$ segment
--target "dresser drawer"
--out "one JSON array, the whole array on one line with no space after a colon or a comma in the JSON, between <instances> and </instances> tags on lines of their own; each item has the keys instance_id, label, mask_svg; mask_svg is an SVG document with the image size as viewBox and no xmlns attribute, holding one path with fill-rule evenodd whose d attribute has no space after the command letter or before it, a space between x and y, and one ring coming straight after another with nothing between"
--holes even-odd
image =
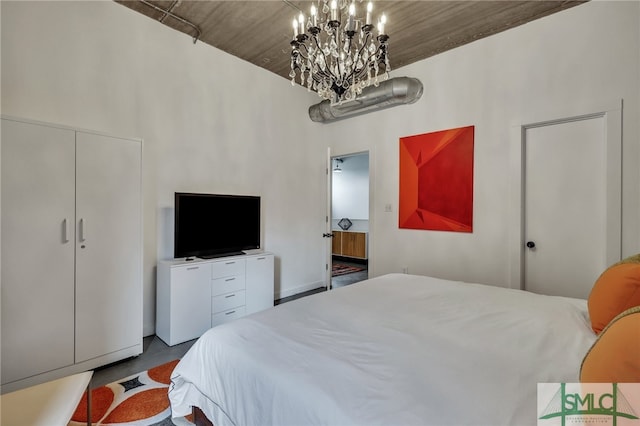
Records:
<instances>
[{"instance_id":1,"label":"dresser drawer","mask_svg":"<svg viewBox=\"0 0 640 426\"><path fill-rule=\"evenodd\" d=\"M212 279L212 296L216 296L237 291L241 290L245 290L245 275L238 276L230 276L223 278Z\"/></svg>"},{"instance_id":2,"label":"dresser drawer","mask_svg":"<svg viewBox=\"0 0 640 426\"><path fill-rule=\"evenodd\" d=\"M224 312L218 313L212 315L212 327L239 318L243 317L245 314L245 306L239 306L241 307L234 308Z\"/></svg>"},{"instance_id":3,"label":"dresser drawer","mask_svg":"<svg viewBox=\"0 0 640 426\"><path fill-rule=\"evenodd\" d=\"M245 269L246 259L236 259L238 260L218 261L212 263L212 279L245 274Z\"/></svg>"},{"instance_id":4,"label":"dresser drawer","mask_svg":"<svg viewBox=\"0 0 640 426\"><path fill-rule=\"evenodd\" d=\"M245 305L245 291L238 291L231 293L225 294L213 297L212 300L212 312L214 315L231 309Z\"/></svg>"}]
</instances>

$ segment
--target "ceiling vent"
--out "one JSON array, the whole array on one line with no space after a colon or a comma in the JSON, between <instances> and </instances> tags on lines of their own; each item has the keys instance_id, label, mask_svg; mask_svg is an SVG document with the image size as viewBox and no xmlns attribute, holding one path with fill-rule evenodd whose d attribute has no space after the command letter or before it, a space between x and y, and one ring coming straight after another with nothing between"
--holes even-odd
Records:
<instances>
[{"instance_id":1,"label":"ceiling vent","mask_svg":"<svg viewBox=\"0 0 640 426\"><path fill-rule=\"evenodd\" d=\"M312 121L317 122L328 122L363 114L398 105L409 104L416 102L422 96L423 90L423 85L418 79L406 77L396 77L382 82L376 87L372 85L364 88L361 94L357 96L355 100L332 104L328 99L309 107L309 115Z\"/></svg>"}]
</instances>

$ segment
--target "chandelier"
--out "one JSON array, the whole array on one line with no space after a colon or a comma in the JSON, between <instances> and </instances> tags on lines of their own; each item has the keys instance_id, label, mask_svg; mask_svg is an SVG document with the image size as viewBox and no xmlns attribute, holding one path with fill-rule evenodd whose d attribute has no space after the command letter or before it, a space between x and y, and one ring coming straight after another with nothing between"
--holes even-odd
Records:
<instances>
[{"instance_id":1,"label":"chandelier","mask_svg":"<svg viewBox=\"0 0 640 426\"><path fill-rule=\"evenodd\" d=\"M313 3L307 20L302 12L293 21L293 38L291 42L291 82L294 86L297 75L301 85L317 92L320 97L335 103L352 100L366 87L372 84L378 86L380 80L387 80L390 67L387 42L389 38L385 31L386 16L382 14L375 29L377 35L373 35L374 27L371 19L373 7L372 2L368 2L365 16L357 16L355 0L317 0L317 6Z\"/></svg>"}]
</instances>

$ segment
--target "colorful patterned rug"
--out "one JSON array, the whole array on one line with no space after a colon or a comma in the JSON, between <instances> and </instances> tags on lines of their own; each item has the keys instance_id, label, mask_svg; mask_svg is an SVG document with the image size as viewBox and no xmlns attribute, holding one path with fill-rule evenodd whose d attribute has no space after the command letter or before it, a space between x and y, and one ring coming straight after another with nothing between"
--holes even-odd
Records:
<instances>
[{"instance_id":1,"label":"colorful patterned rug","mask_svg":"<svg viewBox=\"0 0 640 426\"><path fill-rule=\"evenodd\" d=\"M337 263L333 263L332 266L332 276L337 276L362 271L364 270L364 268L343 264Z\"/></svg>"},{"instance_id":2,"label":"colorful patterned rug","mask_svg":"<svg viewBox=\"0 0 640 426\"><path fill-rule=\"evenodd\" d=\"M170 417L171 411L167 394L171 373L179 360L175 360L95 389L91 390L91 423L96 426L117 425L156 426L173 425ZM68 426L78 426L87 424L87 405L86 393L77 408Z\"/></svg>"}]
</instances>

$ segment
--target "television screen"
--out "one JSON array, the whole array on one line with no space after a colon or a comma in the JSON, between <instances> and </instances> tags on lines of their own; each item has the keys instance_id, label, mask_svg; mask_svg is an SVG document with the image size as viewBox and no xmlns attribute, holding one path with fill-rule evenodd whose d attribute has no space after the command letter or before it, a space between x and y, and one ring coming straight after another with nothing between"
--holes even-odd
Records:
<instances>
[{"instance_id":1,"label":"television screen","mask_svg":"<svg viewBox=\"0 0 640 426\"><path fill-rule=\"evenodd\" d=\"M243 250L256 249L260 248L260 197L252 196L181 193L175 193L175 220L174 253L175 258L194 256L206 258L236 254L241 254Z\"/></svg>"}]
</instances>

